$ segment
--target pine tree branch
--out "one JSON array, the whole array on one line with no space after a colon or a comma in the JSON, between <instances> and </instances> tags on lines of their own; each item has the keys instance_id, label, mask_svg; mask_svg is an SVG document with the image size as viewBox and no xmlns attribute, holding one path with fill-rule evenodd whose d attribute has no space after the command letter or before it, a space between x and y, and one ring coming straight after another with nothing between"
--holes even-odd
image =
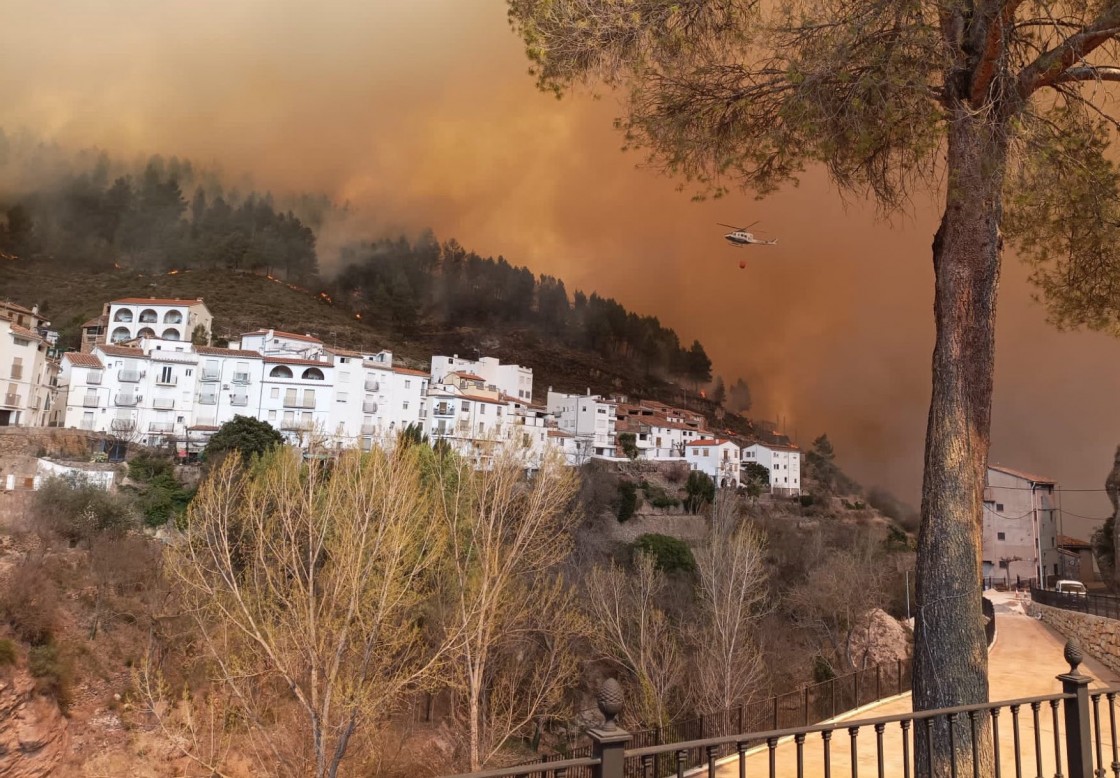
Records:
<instances>
[{"instance_id":1,"label":"pine tree branch","mask_svg":"<svg viewBox=\"0 0 1120 778\"><path fill-rule=\"evenodd\" d=\"M1059 45L1043 53L1021 71L1019 77L1020 94L1025 98L1042 87L1054 84L1077 62L1081 61L1094 50L1120 33L1120 1L1110 3L1092 23L1083 27L1080 31L1068 37Z\"/></svg>"},{"instance_id":2,"label":"pine tree branch","mask_svg":"<svg viewBox=\"0 0 1120 778\"><path fill-rule=\"evenodd\" d=\"M1075 82L1100 81L1120 81L1120 66L1094 66L1087 65L1069 68L1050 83L1059 84Z\"/></svg>"}]
</instances>

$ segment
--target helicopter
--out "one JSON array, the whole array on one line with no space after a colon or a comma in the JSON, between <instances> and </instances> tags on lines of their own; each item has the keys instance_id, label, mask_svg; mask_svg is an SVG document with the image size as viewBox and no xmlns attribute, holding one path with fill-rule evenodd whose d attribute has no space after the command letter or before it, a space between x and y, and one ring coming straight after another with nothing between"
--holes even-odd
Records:
<instances>
[{"instance_id":1,"label":"helicopter","mask_svg":"<svg viewBox=\"0 0 1120 778\"><path fill-rule=\"evenodd\" d=\"M737 227L723 223L717 223L721 226L731 228L732 232L725 235L725 239L734 246L739 247L753 244L762 245L776 245L778 240L765 240L756 238L748 229L760 222L756 221L745 227Z\"/></svg>"}]
</instances>

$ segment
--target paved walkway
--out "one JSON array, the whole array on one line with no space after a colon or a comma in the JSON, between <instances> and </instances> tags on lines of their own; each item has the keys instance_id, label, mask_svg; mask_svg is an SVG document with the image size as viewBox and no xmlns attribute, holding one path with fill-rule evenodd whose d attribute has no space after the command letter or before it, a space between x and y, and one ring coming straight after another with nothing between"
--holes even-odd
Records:
<instances>
[{"instance_id":1,"label":"paved walkway","mask_svg":"<svg viewBox=\"0 0 1120 778\"><path fill-rule=\"evenodd\" d=\"M990 699L994 701L1060 693L1061 685L1056 676L1069 670L1063 659L1064 638L1026 614L1011 594L989 592L996 607L997 639L989 658ZM903 777L901 729L895 724L884 732L884 776ZM852 775L849 737L846 728L833 734L830 754L831 774L840 778ZM839 718L853 721L902 714L912 711L910 695L904 695ZM1030 708L1020 709L1020 734L1024 776L1034 776L1036 772L1033 723ZM857 758L858 776L878 776L874 728L859 731ZM1003 776L1014 776L1014 744L1010 712L1005 709L999 717L1000 751ZM1054 734L1050 709L1044 705L1039 729L1042 737L1043 776L1053 776ZM804 775L816 778L824 776L824 756L820 735L809 735L804 750ZM1080 669L1095 679L1091 688L1120 684L1117 675L1087 656ZM792 741L781 743L777 749L777 776L796 776L796 747ZM747 775L768 775L768 754L764 747L747 756ZM1111 745L1106 700L1101 701L1101 720L1105 770L1110 769ZM720 778L738 776L738 761L733 759L717 770Z\"/></svg>"}]
</instances>

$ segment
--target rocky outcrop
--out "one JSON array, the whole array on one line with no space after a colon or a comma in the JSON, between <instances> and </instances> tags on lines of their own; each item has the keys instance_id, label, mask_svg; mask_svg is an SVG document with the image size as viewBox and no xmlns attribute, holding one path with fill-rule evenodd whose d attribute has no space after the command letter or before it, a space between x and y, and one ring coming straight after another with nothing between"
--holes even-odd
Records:
<instances>
[{"instance_id":1,"label":"rocky outcrop","mask_svg":"<svg viewBox=\"0 0 1120 778\"><path fill-rule=\"evenodd\" d=\"M36 693L34 680L23 669L0 671L0 775L4 778L37 778L50 775L67 752L70 738L68 724L54 700Z\"/></svg>"},{"instance_id":2,"label":"rocky outcrop","mask_svg":"<svg viewBox=\"0 0 1120 778\"><path fill-rule=\"evenodd\" d=\"M911 643L908 630L897 620L881 609L874 609L866 614L859 625L852 632L849 638L849 655L855 668L868 667L907 659L911 653Z\"/></svg>"}]
</instances>

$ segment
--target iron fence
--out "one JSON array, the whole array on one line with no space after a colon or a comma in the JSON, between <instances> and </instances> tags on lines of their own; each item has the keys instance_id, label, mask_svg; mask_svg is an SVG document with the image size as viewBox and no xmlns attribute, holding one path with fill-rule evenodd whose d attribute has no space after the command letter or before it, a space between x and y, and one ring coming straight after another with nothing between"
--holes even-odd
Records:
<instances>
[{"instance_id":1,"label":"iron fence","mask_svg":"<svg viewBox=\"0 0 1120 778\"><path fill-rule=\"evenodd\" d=\"M1043 589L1032 586L1030 592L1032 601L1039 604L1113 619L1120 619L1120 597L1096 594L1081 594Z\"/></svg>"},{"instance_id":2,"label":"iron fence","mask_svg":"<svg viewBox=\"0 0 1120 778\"><path fill-rule=\"evenodd\" d=\"M615 724L623 703L620 686L610 679L601 688L598 701L605 723L589 732L593 745L587 755L464 775L453 778L501 778L508 776L531 778L662 778L670 774L682 778L691 770L691 754L703 755L697 773L714 778L721 766L741 777L765 773L769 778L842 775L910 776L939 774L935 751L953 755L946 770L952 775L1026 775L1082 778L1120 778L1120 756L1117 749L1116 698L1120 688L1089 689L1091 678L1078 672L1082 654L1075 641L1068 642L1064 653L1071 670L1057 677L1062 682L1062 693L842 722L723 735L680 742L643 746Z\"/></svg>"}]
</instances>

